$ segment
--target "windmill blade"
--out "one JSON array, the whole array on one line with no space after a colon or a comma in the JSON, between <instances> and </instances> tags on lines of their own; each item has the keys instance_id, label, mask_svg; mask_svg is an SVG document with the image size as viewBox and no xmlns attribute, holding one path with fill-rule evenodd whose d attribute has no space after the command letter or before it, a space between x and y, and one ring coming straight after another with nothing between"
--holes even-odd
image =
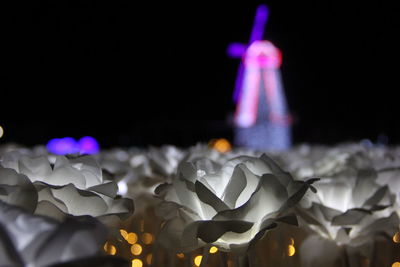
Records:
<instances>
[{"instance_id":1,"label":"windmill blade","mask_svg":"<svg viewBox=\"0 0 400 267\"><path fill-rule=\"evenodd\" d=\"M249 45L250 45L255 41L263 39L264 31L269 15L269 8L265 5L259 5L256 10L256 14L250 38ZM233 96L234 103L237 103L241 93L241 89L243 81L244 66L242 61L239 66L239 67L235 84L235 88ZM228 52L239 52L232 50L236 49L237 44L233 44L228 47ZM246 50L244 48L242 56Z\"/></svg>"},{"instance_id":2,"label":"windmill blade","mask_svg":"<svg viewBox=\"0 0 400 267\"><path fill-rule=\"evenodd\" d=\"M266 24L269 16L269 10L267 6L265 5L259 5L256 11L256 14L251 35L249 43L249 45L253 42L258 40L262 40L263 38L265 27Z\"/></svg>"},{"instance_id":3,"label":"windmill blade","mask_svg":"<svg viewBox=\"0 0 400 267\"><path fill-rule=\"evenodd\" d=\"M233 58L241 58L245 52L247 48L247 46L243 44L239 43L232 43L228 46L227 51L228 56L232 57Z\"/></svg>"},{"instance_id":4,"label":"windmill blade","mask_svg":"<svg viewBox=\"0 0 400 267\"><path fill-rule=\"evenodd\" d=\"M235 88L233 96L234 103L236 104L238 101L240 97L242 85L243 83L243 77L244 67L243 62L240 62L235 83Z\"/></svg>"}]
</instances>

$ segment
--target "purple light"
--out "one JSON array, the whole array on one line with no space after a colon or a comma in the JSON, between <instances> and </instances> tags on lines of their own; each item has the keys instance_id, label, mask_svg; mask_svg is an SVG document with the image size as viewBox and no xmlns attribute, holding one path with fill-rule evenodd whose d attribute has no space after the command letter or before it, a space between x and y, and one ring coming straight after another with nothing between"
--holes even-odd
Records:
<instances>
[{"instance_id":1,"label":"purple light","mask_svg":"<svg viewBox=\"0 0 400 267\"><path fill-rule=\"evenodd\" d=\"M250 38L248 45L241 45L241 46L237 43L233 43L228 46L227 53L230 57L237 58L242 58L248 46L252 44L255 41L262 40L264 33L264 29L268 19L269 13L268 7L265 5L259 5L257 8L254 22ZM243 82L243 78L244 68L242 61L239 66L238 72L235 84L235 88L233 98L233 99L236 104L240 96Z\"/></svg>"},{"instance_id":2,"label":"purple light","mask_svg":"<svg viewBox=\"0 0 400 267\"><path fill-rule=\"evenodd\" d=\"M288 112L281 80L279 68L281 64L281 52L271 42L263 40L255 41L248 47L243 60L244 66L244 76L242 90L237 103L237 107L235 115L235 145L263 151L275 151L288 149L291 145L291 135L290 130L291 118Z\"/></svg>"},{"instance_id":3,"label":"purple light","mask_svg":"<svg viewBox=\"0 0 400 267\"><path fill-rule=\"evenodd\" d=\"M82 137L79 141L80 154L94 154L98 153L100 149L99 146L98 142L93 137L87 136L86 137Z\"/></svg>"},{"instance_id":4,"label":"purple light","mask_svg":"<svg viewBox=\"0 0 400 267\"><path fill-rule=\"evenodd\" d=\"M49 141L47 145L47 150L52 153L55 154L59 155L72 154L76 153L80 150L79 149L76 142L74 138L68 137L64 137L66 138L56 138Z\"/></svg>"},{"instance_id":5,"label":"purple light","mask_svg":"<svg viewBox=\"0 0 400 267\"><path fill-rule=\"evenodd\" d=\"M247 48L246 46L240 43L232 43L228 46L227 51L227 53L230 57L235 58L240 58L245 52Z\"/></svg>"},{"instance_id":6,"label":"purple light","mask_svg":"<svg viewBox=\"0 0 400 267\"><path fill-rule=\"evenodd\" d=\"M47 150L51 153L58 155L75 154L75 153L86 154L95 154L99 152L99 145L97 141L92 137L87 136L82 138L78 141L71 137L59 138L51 139L47 144Z\"/></svg>"}]
</instances>

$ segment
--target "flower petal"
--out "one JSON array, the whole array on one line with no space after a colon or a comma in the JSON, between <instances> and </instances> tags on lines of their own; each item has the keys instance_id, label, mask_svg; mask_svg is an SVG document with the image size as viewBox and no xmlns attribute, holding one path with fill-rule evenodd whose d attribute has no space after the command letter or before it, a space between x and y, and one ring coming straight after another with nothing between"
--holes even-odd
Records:
<instances>
[{"instance_id":1,"label":"flower petal","mask_svg":"<svg viewBox=\"0 0 400 267\"><path fill-rule=\"evenodd\" d=\"M228 210L229 208L225 203L212 192L202 183L200 181L196 181L195 186L196 193L199 199L203 202L213 207L216 212L219 212L224 210Z\"/></svg>"},{"instance_id":2,"label":"flower petal","mask_svg":"<svg viewBox=\"0 0 400 267\"><path fill-rule=\"evenodd\" d=\"M83 215L99 216L104 214L108 208L106 204L102 198L96 194L86 191L78 190L71 184L68 185L60 188L52 188L51 191L55 198L61 201L66 205L68 209L68 213L76 216Z\"/></svg>"},{"instance_id":3,"label":"flower petal","mask_svg":"<svg viewBox=\"0 0 400 267\"><path fill-rule=\"evenodd\" d=\"M239 196L246 187L247 183L246 175L245 174L243 170L238 166L235 168L231 178L222 196L223 202L227 204L230 208L235 208L236 206L236 202Z\"/></svg>"},{"instance_id":4,"label":"flower petal","mask_svg":"<svg viewBox=\"0 0 400 267\"><path fill-rule=\"evenodd\" d=\"M358 209L350 209L344 213L333 218L331 224L334 225L339 225L343 226L348 225L354 225L358 223L366 216L370 214L369 212L364 210Z\"/></svg>"},{"instance_id":5,"label":"flower petal","mask_svg":"<svg viewBox=\"0 0 400 267\"><path fill-rule=\"evenodd\" d=\"M18 174L15 170L11 169L5 168L0 167L0 188L1 190L0 195L0 199L10 204L18 206L32 213L35 209L37 204L38 199L38 195L36 189L30 181L26 176L22 174Z\"/></svg>"},{"instance_id":6,"label":"flower petal","mask_svg":"<svg viewBox=\"0 0 400 267\"><path fill-rule=\"evenodd\" d=\"M265 215L279 210L287 199L287 191L274 175L270 174L266 174L261 177L257 188L246 203L239 207L235 209L222 211L217 214L214 218L216 220L242 220L252 222L256 222L261 220Z\"/></svg>"},{"instance_id":7,"label":"flower petal","mask_svg":"<svg viewBox=\"0 0 400 267\"><path fill-rule=\"evenodd\" d=\"M265 154L264 154L259 158L262 160L266 163L271 170L273 174L277 176L278 178L284 186L288 186L289 183L293 181L293 179L290 173L286 172L277 164L270 158Z\"/></svg>"}]
</instances>

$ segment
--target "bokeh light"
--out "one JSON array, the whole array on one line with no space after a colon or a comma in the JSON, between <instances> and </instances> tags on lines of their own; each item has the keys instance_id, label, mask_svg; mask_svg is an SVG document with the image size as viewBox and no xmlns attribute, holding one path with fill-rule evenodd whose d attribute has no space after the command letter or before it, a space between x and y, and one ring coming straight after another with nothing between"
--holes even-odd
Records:
<instances>
[{"instance_id":1,"label":"bokeh light","mask_svg":"<svg viewBox=\"0 0 400 267\"><path fill-rule=\"evenodd\" d=\"M394 262L392 265L392 267L400 267L400 262Z\"/></svg>"},{"instance_id":2,"label":"bokeh light","mask_svg":"<svg viewBox=\"0 0 400 267\"><path fill-rule=\"evenodd\" d=\"M126 240L127 240L128 232L126 230L122 229L120 229L120 233L122 237Z\"/></svg>"},{"instance_id":3,"label":"bokeh light","mask_svg":"<svg viewBox=\"0 0 400 267\"><path fill-rule=\"evenodd\" d=\"M132 262L132 267L141 267L143 266L143 262L139 259L133 259Z\"/></svg>"},{"instance_id":4,"label":"bokeh light","mask_svg":"<svg viewBox=\"0 0 400 267\"><path fill-rule=\"evenodd\" d=\"M290 257L294 255L296 251L295 247L293 246L295 245L288 245L287 255Z\"/></svg>"},{"instance_id":5,"label":"bokeh light","mask_svg":"<svg viewBox=\"0 0 400 267\"><path fill-rule=\"evenodd\" d=\"M184 259L184 254L182 253L177 253L176 255L177 257L182 259L183 257Z\"/></svg>"},{"instance_id":6,"label":"bokeh light","mask_svg":"<svg viewBox=\"0 0 400 267\"><path fill-rule=\"evenodd\" d=\"M148 245L152 243L153 241L153 235L149 233L144 233L141 235L141 239L144 244Z\"/></svg>"},{"instance_id":7,"label":"bokeh light","mask_svg":"<svg viewBox=\"0 0 400 267\"><path fill-rule=\"evenodd\" d=\"M126 240L129 244L133 244L132 245L136 243L138 239L138 236L134 233L130 233L126 236Z\"/></svg>"},{"instance_id":8,"label":"bokeh light","mask_svg":"<svg viewBox=\"0 0 400 267\"><path fill-rule=\"evenodd\" d=\"M153 255L151 253L147 255L146 258L146 263L149 265L153 264L152 263L152 259Z\"/></svg>"},{"instance_id":9,"label":"bokeh light","mask_svg":"<svg viewBox=\"0 0 400 267\"><path fill-rule=\"evenodd\" d=\"M115 255L117 251L115 246L107 242L103 245L105 246L103 247L105 252L110 255Z\"/></svg>"},{"instance_id":10,"label":"bokeh light","mask_svg":"<svg viewBox=\"0 0 400 267\"><path fill-rule=\"evenodd\" d=\"M133 244L131 247L131 252L133 255L137 255L136 256L141 254L142 252L142 246L139 244Z\"/></svg>"},{"instance_id":11,"label":"bokeh light","mask_svg":"<svg viewBox=\"0 0 400 267\"><path fill-rule=\"evenodd\" d=\"M398 232L394 234L392 239L394 243L400 243L400 233Z\"/></svg>"},{"instance_id":12,"label":"bokeh light","mask_svg":"<svg viewBox=\"0 0 400 267\"><path fill-rule=\"evenodd\" d=\"M0 126L0 137L1 139L4 133L4 131L1 125Z\"/></svg>"},{"instance_id":13,"label":"bokeh light","mask_svg":"<svg viewBox=\"0 0 400 267\"><path fill-rule=\"evenodd\" d=\"M225 153L231 150L232 148L232 146L228 140L224 138L221 138L217 139L212 139L209 143L209 147L214 149L221 153Z\"/></svg>"},{"instance_id":14,"label":"bokeh light","mask_svg":"<svg viewBox=\"0 0 400 267\"><path fill-rule=\"evenodd\" d=\"M80 151L79 150L80 154L96 154L99 152L100 148L99 144L95 138L88 136L84 136L86 137L82 137L78 142L79 147Z\"/></svg>"},{"instance_id":15,"label":"bokeh light","mask_svg":"<svg viewBox=\"0 0 400 267\"><path fill-rule=\"evenodd\" d=\"M213 254L217 252L218 252L218 248L214 246L212 246L209 251L209 253Z\"/></svg>"},{"instance_id":16,"label":"bokeh light","mask_svg":"<svg viewBox=\"0 0 400 267\"><path fill-rule=\"evenodd\" d=\"M202 260L202 256L200 255L196 256L194 259L194 263L196 266L200 266Z\"/></svg>"}]
</instances>

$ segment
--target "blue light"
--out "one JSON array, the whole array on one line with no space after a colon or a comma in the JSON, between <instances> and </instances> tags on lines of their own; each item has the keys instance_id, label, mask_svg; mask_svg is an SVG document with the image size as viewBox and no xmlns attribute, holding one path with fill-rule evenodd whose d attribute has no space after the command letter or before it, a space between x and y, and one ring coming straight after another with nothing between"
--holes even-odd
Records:
<instances>
[{"instance_id":1,"label":"blue light","mask_svg":"<svg viewBox=\"0 0 400 267\"><path fill-rule=\"evenodd\" d=\"M71 137L58 138L52 139L47 143L47 150L51 153L58 155L74 154L78 153L83 154L95 154L99 152L99 145L97 141L93 137L87 136L82 138L78 141Z\"/></svg>"}]
</instances>

